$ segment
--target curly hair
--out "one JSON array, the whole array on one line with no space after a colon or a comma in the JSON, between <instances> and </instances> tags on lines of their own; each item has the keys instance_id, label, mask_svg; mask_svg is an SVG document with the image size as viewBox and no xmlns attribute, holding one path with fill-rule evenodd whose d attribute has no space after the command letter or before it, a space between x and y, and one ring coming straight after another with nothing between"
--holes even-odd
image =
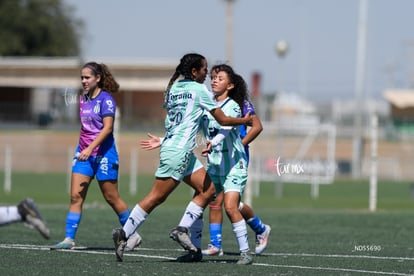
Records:
<instances>
[{"instance_id":1,"label":"curly hair","mask_svg":"<svg viewBox=\"0 0 414 276\"><path fill-rule=\"evenodd\" d=\"M238 74L235 73L232 67L226 64L219 64L212 67L211 72L225 72L229 78L229 82L233 84L234 86L233 88L228 91L228 96L238 103L239 107L240 105L241 110L243 110L244 102L249 100L249 95L247 85L243 78Z\"/></svg>"},{"instance_id":2,"label":"curly hair","mask_svg":"<svg viewBox=\"0 0 414 276\"><path fill-rule=\"evenodd\" d=\"M98 86L100 88L111 93L115 93L119 92L120 85L117 83L112 74L109 70L107 66L103 63L99 64L95 62L88 62L81 68L89 68L95 76L99 75L101 77Z\"/></svg>"}]
</instances>

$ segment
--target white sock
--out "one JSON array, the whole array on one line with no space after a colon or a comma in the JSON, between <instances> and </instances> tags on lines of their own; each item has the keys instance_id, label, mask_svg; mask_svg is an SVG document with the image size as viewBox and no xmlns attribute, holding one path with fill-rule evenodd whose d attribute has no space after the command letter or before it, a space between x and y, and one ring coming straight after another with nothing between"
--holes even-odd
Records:
<instances>
[{"instance_id":1,"label":"white sock","mask_svg":"<svg viewBox=\"0 0 414 276\"><path fill-rule=\"evenodd\" d=\"M192 201L188 204L188 205L182 218L178 226L187 227L185 228L190 228L193 223L202 215L204 209Z\"/></svg>"},{"instance_id":2,"label":"white sock","mask_svg":"<svg viewBox=\"0 0 414 276\"><path fill-rule=\"evenodd\" d=\"M235 223L232 223L233 233L234 233L239 246L240 252L244 252L249 251L248 236L246 224L244 219L240 221Z\"/></svg>"},{"instance_id":3,"label":"white sock","mask_svg":"<svg viewBox=\"0 0 414 276\"><path fill-rule=\"evenodd\" d=\"M0 208L0 225L16 222L22 221L22 218L18 211L18 210L17 206L3 206L1 207Z\"/></svg>"},{"instance_id":4,"label":"white sock","mask_svg":"<svg viewBox=\"0 0 414 276\"><path fill-rule=\"evenodd\" d=\"M123 229L125 232L127 238L129 237L136 232L136 230L145 220L148 215L141 207L137 204L133 209L131 212L129 217L126 223L124 224Z\"/></svg>"},{"instance_id":5,"label":"white sock","mask_svg":"<svg viewBox=\"0 0 414 276\"><path fill-rule=\"evenodd\" d=\"M203 229L204 221L202 217L199 217L192 225L190 228L190 235L191 241L196 248L201 248L202 240L202 231Z\"/></svg>"}]
</instances>

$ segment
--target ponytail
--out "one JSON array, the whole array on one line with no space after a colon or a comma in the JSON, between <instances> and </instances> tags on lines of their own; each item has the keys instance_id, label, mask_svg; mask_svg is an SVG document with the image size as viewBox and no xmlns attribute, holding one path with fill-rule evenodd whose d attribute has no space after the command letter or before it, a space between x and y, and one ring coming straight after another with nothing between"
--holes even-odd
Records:
<instances>
[{"instance_id":1,"label":"ponytail","mask_svg":"<svg viewBox=\"0 0 414 276\"><path fill-rule=\"evenodd\" d=\"M192 69L194 68L198 70L203 66L202 60L206 59L202 55L195 53L191 53L185 55L181 58L180 63L176 68L176 69L169 82L164 94L164 100L163 107L166 108L167 106L168 99L170 90L175 81L177 80L180 75L184 76L184 78L188 79L192 79Z\"/></svg>"}]
</instances>

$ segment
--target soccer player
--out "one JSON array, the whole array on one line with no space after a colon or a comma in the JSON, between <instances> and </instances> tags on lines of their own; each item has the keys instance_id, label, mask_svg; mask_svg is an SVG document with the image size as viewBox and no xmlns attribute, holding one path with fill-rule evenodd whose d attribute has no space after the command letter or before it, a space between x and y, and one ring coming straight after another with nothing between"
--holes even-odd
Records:
<instances>
[{"instance_id":1,"label":"soccer player","mask_svg":"<svg viewBox=\"0 0 414 276\"><path fill-rule=\"evenodd\" d=\"M188 252L176 260L180 262L196 262L202 259L201 247L192 244L188 232L189 227L202 215L203 211L213 197L215 192L214 187L203 166L193 153L193 149L196 145L196 136L203 111L209 112L221 125L238 125L250 122L250 114L242 118L232 118L225 116L222 110L217 107L205 85L203 84L207 75L207 60L202 55L195 53L190 53L183 56L168 84L165 96L164 107L167 111L165 126L166 132L160 148L160 163L155 175L155 180L151 190L133 209L127 222L122 228L113 230L113 238L117 260L122 261L125 246L130 237L144 222L149 214L168 197L171 192L183 181L195 190L195 194L186 209L179 224L170 233L170 237L181 245ZM181 75L183 79L176 81Z\"/></svg>"},{"instance_id":2,"label":"soccer player","mask_svg":"<svg viewBox=\"0 0 414 276\"><path fill-rule=\"evenodd\" d=\"M253 106L248 99L248 92L246 83L240 75L235 74L232 68L224 63L213 67L211 71L212 85L212 90L217 101L222 101L230 98L237 102L242 111L242 114L250 113L252 117L252 124L248 132L246 124L239 127L241 140L245 151L248 165L249 157L249 144L259 135L263 128L259 118L256 114ZM210 243L207 249L202 251L203 255L223 255L222 242L222 224L223 218L222 209L224 193L216 191L216 196L214 201L209 204L209 217ZM269 225L265 225L261 220L254 212L252 208L240 201L239 209L244 219L256 235L256 244L255 253L258 255L262 254L266 247L271 228ZM220 86L219 83L225 83Z\"/></svg>"},{"instance_id":3,"label":"soccer player","mask_svg":"<svg viewBox=\"0 0 414 276\"><path fill-rule=\"evenodd\" d=\"M119 222L124 225L129 216L130 212L127 205L121 198L118 191L118 166L119 168L118 156L113 133L113 128L116 109L116 103L111 94L119 91L119 85L105 64L99 64L95 62L88 62L82 67L80 78L84 93L80 97L79 105L81 126L79 142L72 164L70 203L66 219L66 234L65 239L57 244L54 248L61 249L72 249L75 245L75 238L81 219L83 204L86 198L89 186L95 176L103 196L118 216ZM133 233L126 248L131 250L141 242L141 238L137 233Z\"/></svg>"},{"instance_id":4,"label":"soccer player","mask_svg":"<svg viewBox=\"0 0 414 276\"><path fill-rule=\"evenodd\" d=\"M254 261L249 248L246 223L239 209L239 205L247 180L247 157L240 136L239 127L222 127L212 118L207 114L202 118L203 130L208 141L207 146L202 152L204 156L207 156L207 171L215 186L217 196L224 193L223 199L226 213L232 224L232 229L239 246L240 254L240 258L237 264L250 264ZM232 68L221 66L224 68L218 67L213 67L211 73L211 85L215 100L226 115L237 117L241 117L242 112L238 103L229 96L232 91L238 91L238 83Z\"/></svg>"},{"instance_id":5,"label":"soccer player","mask_svg":"<svg viewBox=\"0 0 414 276\"><path fill-rule=\"evenodd\" d=\"M46 239L50 239L50 231L47 226L46 221L42 217L39 212L34 200L30 198L26 198L17 205L5 206L0 206L0 226L8 225L12 223L23 222L27 224L35 229Z\"/></svg>"}]
</instances>

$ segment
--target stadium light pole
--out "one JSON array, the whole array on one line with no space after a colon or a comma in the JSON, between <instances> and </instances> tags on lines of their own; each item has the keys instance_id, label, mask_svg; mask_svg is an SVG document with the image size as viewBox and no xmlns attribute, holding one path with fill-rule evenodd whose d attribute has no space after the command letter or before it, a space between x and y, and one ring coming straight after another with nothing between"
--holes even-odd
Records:
<instances>
[{"instance_id":1,"label":"stadium light pole","mask_svg":"<svg viewBox=\"0 0 414 276\"><path fill-rule=\"evenodd\" d=\"M226 55L228 63L232 66L233 66L234 59L233 44L233 33L234 35L233 27L233 23L234 21L233 16L233 12L234 4L235 0L225 0L226 4Z\"/></svg>"},{"instance_id":2,"label":"stadium light pole","mask_svg":"<svg viewBox=\"0 0 414 276\"><path fill-rule=\"evenodd\" d=\"M278 57L282 60L287 54L289 50L289 46L287 42L288 41L286 41L282 39L277 42L275 46L275 51ZM283 89L283 83L280 83L281 89ZM282 82L284 80L278 80Z\"/></svg>"},{"instance_id":3,"label":"stadium light pole","mask_svg":"<svg viewBox=\"0 0 414 276\"><path fill-rule=\"evenodd\" d=\"M352 163L352 177L356 179L361 177L362 160L362 148L363 144L362 129L362 122L364 103L365 99L364 94L366 54L366 42L367 8L367 0L360 0L359 3L358 31L357 46L356 75L355 92L355 106L354 121Z\"/></svg>"},{"instance_id":4,"label":"stadium light pole","mask_svg":"<svg viewBox=\"0 0 414 276\"><path fill-rule=\"evenodd\" d=\"M287 54L289 50L289 45L286 40L280 39L282 40L277 41L277 42L274 49L279 59L279 60L283 60ZM281 68L278 72L277 76L278 80L277 79L278 85L278 86L276 90L276 94L278 92L283 92L284 86L284 77L282 71L283 71ZM276 96L275 94L275 99L273 100L276 100ZM270 117L273 117L273 113L272 116Z\"/></svg>"},{"instance_id":5,"label":"stadium light pole","mask_svg":"<svg viewBox=\"0 0 414 276\"><path fill-rule=\"evenodd\" d=\"M284 40L280 40L276 43L275 47L275 51L278 57L282 60L287 54L289 50L289 46L287 42ZM278 198L282 198L283 194L283 182L280 176L276 178L275 187L275 196ZM277 145L277 149L279 156L283 156L283 136L282 132L278 132L278 136L276 140ZM279 88L281 92L284 86L281 82L283 81L281 77L279 77ZM272 114L271 119L275 118L277 116L274 116L273 112L276 112L275 111L274 107L272 110ZM279 76L281 75L279 71ZM276 95L275 97L274 101L275 99L276 101Z\"/></svg>"}]
</instances>

